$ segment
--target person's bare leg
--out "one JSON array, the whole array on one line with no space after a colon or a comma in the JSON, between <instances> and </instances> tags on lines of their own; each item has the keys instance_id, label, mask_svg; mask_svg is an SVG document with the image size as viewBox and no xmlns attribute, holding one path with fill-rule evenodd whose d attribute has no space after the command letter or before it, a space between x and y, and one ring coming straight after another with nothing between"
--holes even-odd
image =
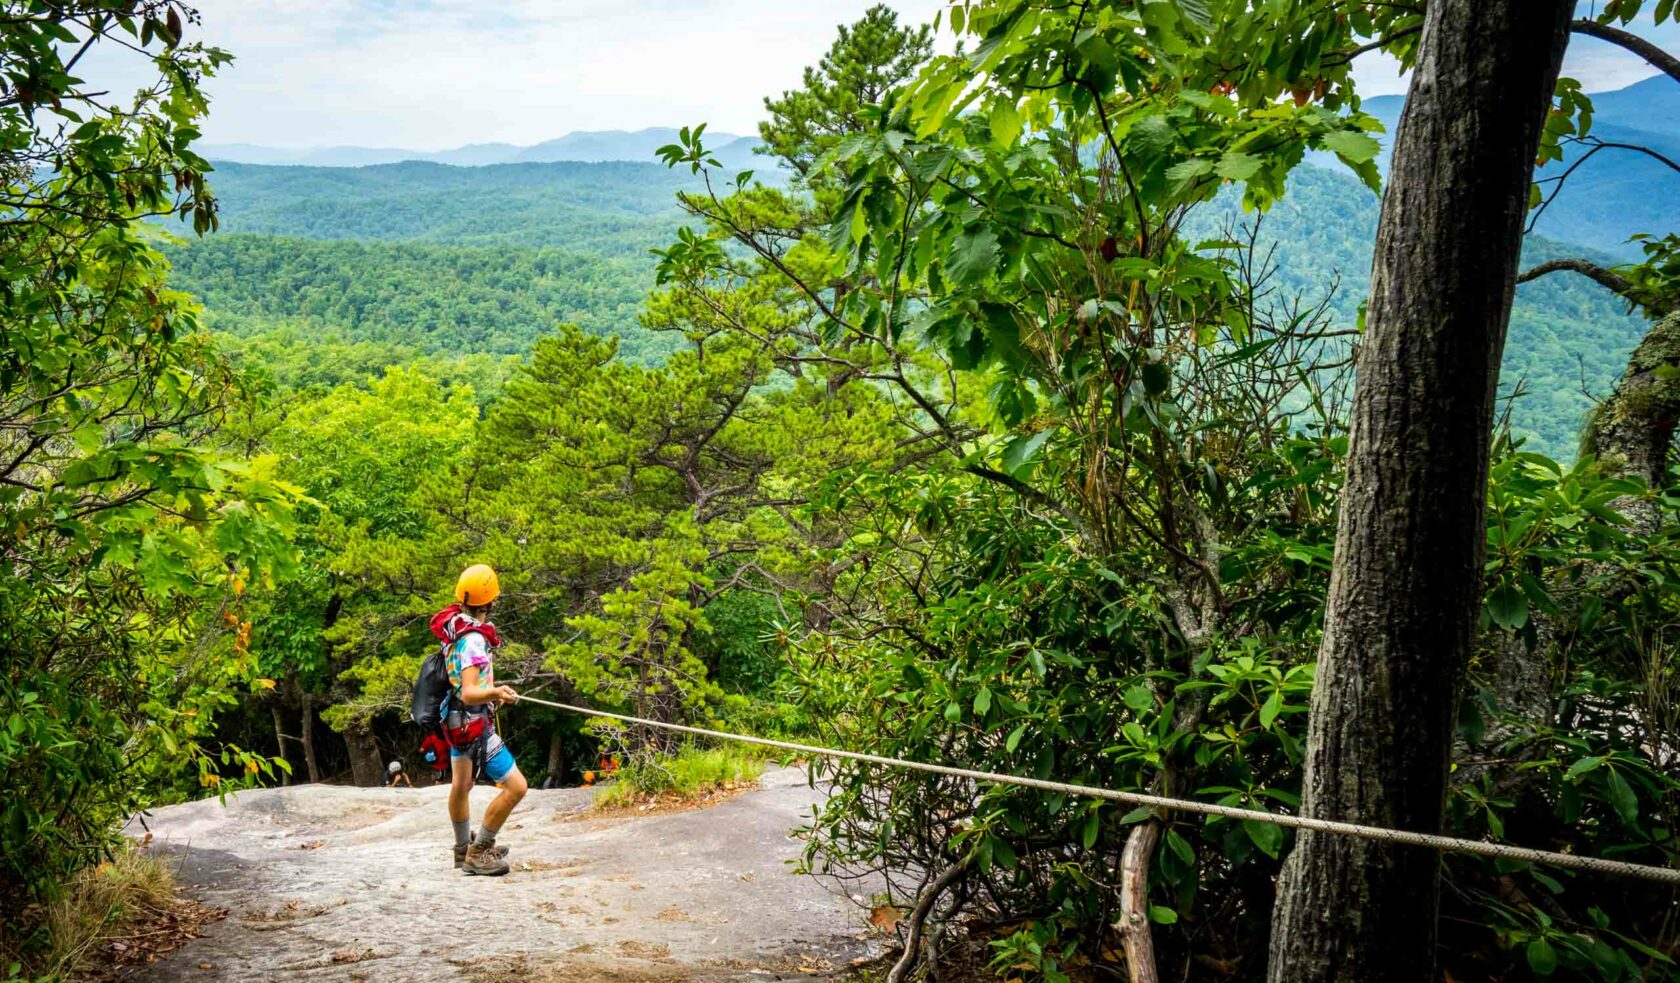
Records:
<instances>
[{"instance_id":1,"label":"person's bare leg","mask_svg":"<svg viewBox=\"0 0 1680 983\"><path fill-rule=\"evenodd\" d=\"M470 794L473 784L473 767L471 757L464 756L451 758L451 784L448 800L448 810L454 834L454 854L456 866L461 866L469 843L471 834L470 815Z\"/></svg>"},{"instance_id":2,"label":"person's bare leg","mask_svg":"<svg viewBox=\"0 0 1680 983\"><path fill-rule=\"evenodd\" d=\"M487 807L483 819L483 825L487 830L499 832L511 812L524 796L528 788L527 782L521 771L515 766L501 782L501 791Z\"/></svg>"},{"instance_id":3,"label":"person's bare leg","mask_svg":"<svg viewBox=\"0 0 1680 983\"><path fill-rule=\"evenodd\" d=\"M471 758L467 756L451 758L451 787L448 799L449 816L452 822L466 821L470 819L470 810L469 798L473 783L473 770Z\"/></svg>"}]
</instances>

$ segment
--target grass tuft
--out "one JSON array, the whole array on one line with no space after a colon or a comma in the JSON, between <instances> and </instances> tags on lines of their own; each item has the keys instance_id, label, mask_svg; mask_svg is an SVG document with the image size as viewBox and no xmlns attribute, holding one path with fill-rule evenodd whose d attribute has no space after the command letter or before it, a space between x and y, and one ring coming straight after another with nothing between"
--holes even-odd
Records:
<instances>
[{"instance_id":1,"label":"grass tuft","mask_svg":"<svg viewBox=\"0 0 1680 983\"><path fill-rule=\"evenodd\" d=\"M11 933L0 932L0 969L9 967L12 975L47 981L76 978L111 960L111 944L126 937L138 925L174 912L179 905L173 872L160 858L139 848L125 848L114 854L114 859L78 871L51 900L9 914Z\"/></svg>"},{"instance_id":2,"label":"grass tuft","mask_svg":"<svg viewBox=\"0 0 1680 983\"><path fill-rule=\"evenodd\" d=\"M757 781L765 767L764 759L737 748L702 749L691 745L686 745L674 755L629 762L619 769L616 780L598 791L595 800L596 808L626 807L652 799L691 799Z\"/></svg>"}]
</instances>

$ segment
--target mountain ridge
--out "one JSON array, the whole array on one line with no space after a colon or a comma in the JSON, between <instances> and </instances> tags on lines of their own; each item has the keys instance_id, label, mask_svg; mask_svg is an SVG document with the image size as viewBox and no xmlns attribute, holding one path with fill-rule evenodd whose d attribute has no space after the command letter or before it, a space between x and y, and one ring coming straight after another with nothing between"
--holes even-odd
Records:
<instances>
[{"instance_id":1,"label":"mountain ridge","mask_svg":"<svg viewBox=\"0 0 1680 983\"><path fill-rule=\"evenodd\" d=\"M1602 251L1620 261L1637 260L1642 254L1637 244L1628 242L1630 235L1641 232L1661 234L1680 229L1680 174L1656 158L1626 149L1606 148L1572 171L1560 196L1541 214L1532 217L1534 234ZM1594 107L1593 136L1610 143L1646 148L1680 161L1680 86L1667 76L1654 76L1618 90L1590 94ZM1361 99L1361 110L1382 122L1386 132L1374 134L1382 148L1376 163L1386 177L1389 151L1405 101L1402 95L1383 95ZM1539 182L1562 175L1591 151L1579 146L1565 146L1563 160L1550 162L1535 171ZM1308 155L1308 163L1346 172L1332 154L1316 150Z\"/></svg>"},{"instance_id":2,"label":"mountain ridge","mask_svg":"<svg viewBox=\"0 0 1680 983\"><path fill-rule=\"evenodd\" d=\"M678 127L649 127L637 130L574 130L555 138L528 145L499 142L474 143L435 151L349 145L296 148L284 148L244 142L202 144L198 152L211 161L276 166L351 167L376 166L414 161L462 166L492 166L497 164L625 161L652 162L659 147L678 141ZM706 142L726 168L753 164L758 137L711 131ZM770 163L760 156L755 163L769 170Z\"/></svg>"}]
</instances>

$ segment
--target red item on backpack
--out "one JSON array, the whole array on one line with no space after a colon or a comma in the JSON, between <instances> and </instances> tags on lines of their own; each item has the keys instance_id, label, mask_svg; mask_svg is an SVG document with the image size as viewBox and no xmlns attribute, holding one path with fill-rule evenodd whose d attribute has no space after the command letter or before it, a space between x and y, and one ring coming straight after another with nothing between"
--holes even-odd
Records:
<instances>
[{"instance_id":1,"label":"red item on backpack","mask_svg":"<svg viewBox=\"0 0 1680 983\"><path fill-rule=\"evenodd\" d=\"M439 778L450 768L450 747L446 740L437 733L432 733L427 735L420 745L420 749L422 756Z\"/></svg>"},{"instance_id":2,"label":"red item on backpack","mask_svg":"<svg viewBox=\"0 0 1680 983\"><path fill-rule=\"evenodd\" d=\"M494 625L488 622L478 622L468 618L461 604L453 604L436 613L430 621L430 628L435 637L446 643L455 641L462 635L468 633L479 633L491 648L497 648L502 644Z\"/></svg>"}]
</instances>

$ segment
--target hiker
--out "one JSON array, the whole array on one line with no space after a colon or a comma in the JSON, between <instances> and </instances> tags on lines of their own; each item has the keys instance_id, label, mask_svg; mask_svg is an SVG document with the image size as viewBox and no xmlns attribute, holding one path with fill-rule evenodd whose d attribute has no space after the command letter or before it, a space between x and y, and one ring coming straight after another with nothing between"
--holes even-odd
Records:
<instances>
[{"instance_id":1,"label":"hiker","mask_svg":"<svg viewBox=\"0 0 1680 983\"><path fill-rule=\"evenodd\" d=\"M412 783L404 771L402 763L398 760L392 760L388 766L388 776L385 787L392 788L403 786L413 788Z\"/></svg>"},{"instance_id":2,"label":"hiker","mask_svg":"<svg viewBox=\"0 0 1680 983\"><path fill-rule=\"evenodd\" d=\"M419 749L422 757L427 763L433 774L434 783L441 783L445 781L450 768L449 744L436 732L427 734Z\"/></svg>"},{"instance_id":3,"label":"hiker","mask_svg":"<svg viewBox=\"0 0 1680 983\"><path fill-rule=\"evenodd\" d=\"M518 700L513 688L494 684L493 656L502 643L490 618L492 605L499 593L498 575L486 564L468 567L459 577L455 593L458 602L433 616L430 628L443 644L449 684L441 711L442 726L449 743L452 780L447 808L455 832L454 865L468 875L498 876L508 872L507 848L496 843L498 832L529 786L496 729L493 711L496 704ZM469 794L480 772L502 790L486 808L479 831L471 832Z\"/></svg>"}]
</instances>

